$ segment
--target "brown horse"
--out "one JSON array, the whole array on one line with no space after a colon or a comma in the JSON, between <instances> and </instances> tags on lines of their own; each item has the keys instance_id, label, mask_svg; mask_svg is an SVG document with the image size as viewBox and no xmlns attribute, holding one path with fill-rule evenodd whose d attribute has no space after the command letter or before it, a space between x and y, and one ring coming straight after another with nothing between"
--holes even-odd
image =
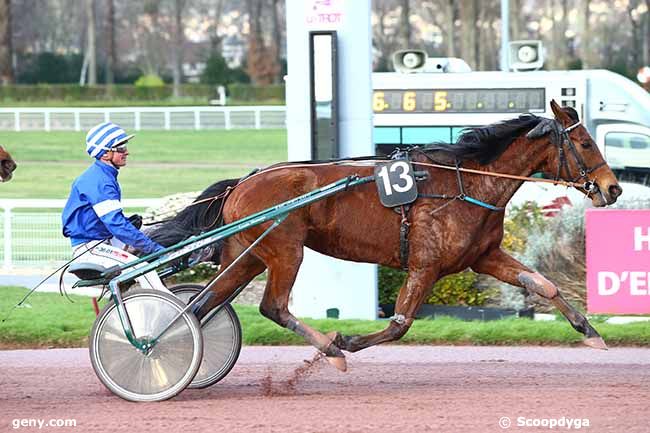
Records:
<instances>
[{"instance_id":1,"label":"brown horse","mask_svg":"<svg viewBox=\"0 0 650 433\"><path fill-rule=\"evenodd\" d=\"M340 369L345 370L345 359L342 350L353 352L378 344L398 339L405 334L413 322L416 313L438 278L470 268L539 295L551 301L577 330L585 335L585 344L598 348L607 348L600 336L583 315L565 301L555 285L538 273L526 267L500 248L503 233L504 207L523 181L437 168L435 164L463 162L463 167L479 171L525 176L540 172L559 179L577 182L590 182L589 195L594 205L599 207L614 203L622 191L590 135L579 122L577 113L571 108L560 108L553 100L551 104L555 120L526 115L491 126L468 129L454 145L434 145L409 151L414 170L428 170L428 180L417 183L422 197L412 204L408 217L410 224L409 238L408 275L399 293L393 318L385 330L367 335L344 336L337 333L325 335L313 329L292 315L288 309L289 296L302 260L304 246L324 254L341 259L379 264L395 268L400 268L400 228L402 217L380 203L375 185L371 183L356 187L295 211L215 283L211 284L211 298L197 311L199 315L227 299L240 286L244 285L268 268L268 279L260 310L264 316L295 332L328 356L329 360ZM350 175L368 176L373 174L373 159L365 162L355 160L316 164L292 163L273 166L239 182L223 202L210 203L214 210L223 205L223 222L229 223ZM222 269L227 266L269 226L271 222L249 229L225 240L221 252ZM466 194L500 209L493 210L464 201L461 197L437 198L441 193L454 197L462 185ZM222 187L236 185L236 181L221 181Z\"/></svg>"},{"instance_id":2,"label":"brown horse","mask_svg":"<svg viewBox=\"0 0 650 433\"><path fill-rule=\"evenodd\" d=\"M13 171L16 169L17 165L14 161L9 153L0 145L0 182L5 182L9 181L12 177Z\"/></svg>"}]
</instances>

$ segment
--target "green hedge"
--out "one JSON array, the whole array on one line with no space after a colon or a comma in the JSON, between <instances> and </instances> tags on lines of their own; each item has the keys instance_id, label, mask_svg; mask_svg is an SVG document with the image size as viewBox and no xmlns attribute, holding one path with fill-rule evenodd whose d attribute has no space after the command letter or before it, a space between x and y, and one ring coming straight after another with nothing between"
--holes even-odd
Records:
<instances>
[{"instance_id":1,"label":"green hedge","mask_svg":"<svg viewBox=\"0 0 650 433\"><path fill-rule=\"evenodd\" d=\"M228 86L228 97L232 99L244 101L253 101L258 100L262 101L269 100L276 100L285 101L285 85L277 85L259 86L235 83Z\"/></svg>"},{"instance_id":2,"label":"green hedge","mask_svg":"<svg viewBox=\"0 0 650 433\"><path fill-rule=\"evenodd\" d=\"M70 84L39 84L37 85L17 85L0 87L0 100L27 101L40 101L57 100L72 101L76 100L83 101L90 101L108 99L115 99L152 100L167 99L172 96L172 86L168 85L153 87L147 87L131 85L113 85L110 94L106 85L88 86L82 86ZM181 95L188 97L196 97L208 99L212 98L215 92L213 86L197 84L182 84L181 89Z\"/></svg>"},{"instance_id":3,"label":"green hedge","mask_svg":"<svg viewBox=\"0 0 650 433\"><path fill-rule=\"evenodd\" d=\"M431 294L424 302L430 304L459 305L479 306L485 304L491 294L489 290L483 291L476 287L477 276L474 272L468 271L446 276L435 283ZM380 266L379 271L378 280L379 304L394 304L400 288L404 281L406 276L406 272L385 267Z\"/></svg>"},{"instance_id":4,"label":"green hedge","mask_svg":"<svg viewBox=\"0 0 650 433\"><path fill-rule=\"evenodd\" d=\"M71 84L40 84L36 85L22 85L0 86L0 101L95 101L116 99L121 100L162 100L172 98L172 85L147 87L131 85L113 85L110 94L106 85L82 86ZM239 101L266 101L271 100L284 101L284 85L258 86L243 84L233 84L228 86L228 98ZM209 100L216 96L215 86L203 84L181 84L181 96Z\"/></svg>"}]
</instances>

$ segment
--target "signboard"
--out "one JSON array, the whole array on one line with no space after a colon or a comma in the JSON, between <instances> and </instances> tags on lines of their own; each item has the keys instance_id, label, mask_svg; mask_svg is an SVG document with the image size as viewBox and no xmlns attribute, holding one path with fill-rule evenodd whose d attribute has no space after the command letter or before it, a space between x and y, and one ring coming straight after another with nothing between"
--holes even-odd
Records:
<instances>
[{"instance_id":1,"label":"signboard","mask_svg":"<svg viewBox=\"0 0 650 433\"><path fill-rule=\"evenodd\" d=\"M587 276L587 308L590 313L623 314L650 314L650 210L604 210L588 209L586 215L586 254Z\"/></svg>"},{"instance_id":2,"label":"signboard","mask_svg":"<svg viewBox=\"0 0 650 433\"><path fill-rule=\"evenodd\" d=\"M345 8L344 5L345 0L307 0L305 3L305 23L309 28L320 29L335 29L339 27L343 20Z\"/></svg>"},{"instance_id":3,"label":"signboard","mask_svg":"<svg viewBox=\"0 0 650 433\"><path fill-rule=\"evenodd\" d=\"M402 90L381 89L373 91L373 112L378 113L511 113L535 112L545 111L545 88L526 88L508 89L504 88L482 89L442 89L424 89Z\"/></svg>"},{"instance_id":4,"label":"signboard","mask_svg":"<svg viewBox=\"0 0 650 433\"><path fill-rule=\"evenodd\" d=\"M380 200L383 205L390 208L411 203L417 199L417 187L411 164L408 160L400 159L383 164L379 164L375 167L374 174Z\"/></svg>"}]
</instances>

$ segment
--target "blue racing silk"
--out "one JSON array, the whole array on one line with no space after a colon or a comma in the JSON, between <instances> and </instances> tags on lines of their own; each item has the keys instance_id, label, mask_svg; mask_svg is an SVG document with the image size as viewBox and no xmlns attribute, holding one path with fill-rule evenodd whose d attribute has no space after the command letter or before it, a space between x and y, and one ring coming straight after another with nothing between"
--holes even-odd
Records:
<instances>
[{"instance_id":1,"label":"blue racing silk","mask_svg":"<svg viewBox=\"0 0 650 433\"><path fill-rule=\"evenodd\" d=\"M118 170L113 166L97 160L73 182L70 195L62 214L63 235L70 238L73 247L90 241L106 239L114 237L126 244L148 254L164 248L150 239L131 224L124 215L121 202L121 190L117 180Z\"/></svg>"}]
</instances>

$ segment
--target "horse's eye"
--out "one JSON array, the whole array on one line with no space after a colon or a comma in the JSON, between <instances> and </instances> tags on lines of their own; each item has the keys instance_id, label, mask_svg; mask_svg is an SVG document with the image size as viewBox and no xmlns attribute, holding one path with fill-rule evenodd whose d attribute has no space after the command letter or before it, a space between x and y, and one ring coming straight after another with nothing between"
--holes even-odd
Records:
<instances>
[{"instance_id":1,"label":"horse's eye","mask_svg":"<svg viewBox=\"0 0 650 433\"><path fill-rule=\"evenodd\" d=\"M587 142L583 142L582 145L583 148L587 149L592 147L592 143L589 141L585 141Z\"/></svg>"}]
</instances>

